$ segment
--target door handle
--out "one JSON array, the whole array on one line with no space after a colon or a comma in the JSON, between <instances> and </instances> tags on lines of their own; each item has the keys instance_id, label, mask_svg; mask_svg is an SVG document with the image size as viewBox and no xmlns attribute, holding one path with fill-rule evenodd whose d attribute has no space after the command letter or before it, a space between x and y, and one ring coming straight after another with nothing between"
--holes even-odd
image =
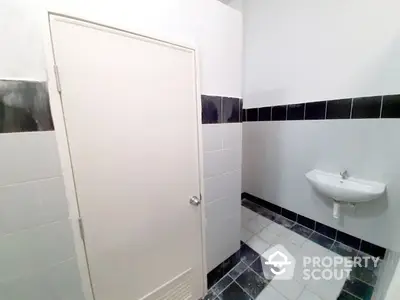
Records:
<instances>
[{"instance_id":1,"label":"door handle","mask_svg":"<svg viewBox=\"0 0 400 300\"><path fill-rule=\"evenodd\" d=\"M190 203L191 204L195 206L199 206L201 202L201 200L196 196L192 196L189 201Z\"/></svg>"}]
</instances>

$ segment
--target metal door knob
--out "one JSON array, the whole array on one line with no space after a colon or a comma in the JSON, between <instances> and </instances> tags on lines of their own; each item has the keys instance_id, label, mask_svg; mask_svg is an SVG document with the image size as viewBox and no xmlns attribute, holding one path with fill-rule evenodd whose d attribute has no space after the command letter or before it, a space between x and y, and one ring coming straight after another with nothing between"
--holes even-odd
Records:
<instances>
[{"instance_id":1,"label":"metal door knob","mask_svg":"<svg viewBox=\"0 0 400 300\"><path fill-rule=\"evenodd\" d=\"M201 202L201 200L196 196L192 196L189 201L190 203L191 204L195 206L199 206Z\"/></svg>"}]
</instances>

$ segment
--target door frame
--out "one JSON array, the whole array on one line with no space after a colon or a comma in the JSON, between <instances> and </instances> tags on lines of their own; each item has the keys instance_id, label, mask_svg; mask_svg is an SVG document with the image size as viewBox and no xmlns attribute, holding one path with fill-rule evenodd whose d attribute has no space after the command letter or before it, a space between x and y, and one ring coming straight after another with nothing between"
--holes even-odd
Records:
<instances>
[{"instance_id":1,"label":"door frame","mask_svg":"<svg viewBox=\"0 0 400 300\"><path fill-rule=\"evenodd\" d=\"M52 11L47 11L46 19L43 23L42 29L44 48L45 63L47 74L47 81L48 85L49 99L61 165L65 190L69 211L69 218L73 232L73 238L81 280L83 292L86 300L95 300L86 253L85 246L81 236L79 205L76 192L66 128L63 111L62 102L62 96L58 91L58 86L55 68L55 54L52 40L51 25L51 20L68 20L68 22L77 23L84 22L131 34L140 36L187 49L193 51L195 63L195 74L196 80L195 84L196 98L198 146L199 178L200 195L202 199L202 204L200 205L201 215L202 265L202 276L203 296L207 291L206 241L205 236L206 219L205 216L204 191L203 162L202 116L200 84L199 50L197 45L190 44L186 41L177 41L150 33L142 32L135 32L75 17Z\"/></svg>"}]
</instances>

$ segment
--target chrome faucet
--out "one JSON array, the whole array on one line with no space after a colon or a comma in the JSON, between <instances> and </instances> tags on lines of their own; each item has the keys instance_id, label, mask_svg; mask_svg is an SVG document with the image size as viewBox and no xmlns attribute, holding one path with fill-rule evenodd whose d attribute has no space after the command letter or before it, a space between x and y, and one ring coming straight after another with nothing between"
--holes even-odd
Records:
<instances>
[{"instance_id":1,"label":"chrome faucet","mask_svg":"<svg viewBox=\"0 0 400 300\"><path fill-rule=\"evenodd\" d=\"M348 179L349 178L349 174L347 170L342 171L344 172L340 172L340 175L343 180Z\"/></svg>"}]
</instances>

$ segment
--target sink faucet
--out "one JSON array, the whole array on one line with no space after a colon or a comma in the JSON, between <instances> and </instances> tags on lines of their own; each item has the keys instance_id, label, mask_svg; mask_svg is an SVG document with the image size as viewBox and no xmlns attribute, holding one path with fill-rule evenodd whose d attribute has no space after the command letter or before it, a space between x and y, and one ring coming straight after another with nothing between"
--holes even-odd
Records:
<instances>
[{"instance_id":1,"label":"sink faucet","mask_svg":"<svg viewBox=\"0 0 400 300\"><path fill-rule=\"evenodd\" d=\"M348 179L349 178L349 174L347 170L342 171L344 172L340 172L340 175L343 180Z\"/></svg>"}]
</instances>

